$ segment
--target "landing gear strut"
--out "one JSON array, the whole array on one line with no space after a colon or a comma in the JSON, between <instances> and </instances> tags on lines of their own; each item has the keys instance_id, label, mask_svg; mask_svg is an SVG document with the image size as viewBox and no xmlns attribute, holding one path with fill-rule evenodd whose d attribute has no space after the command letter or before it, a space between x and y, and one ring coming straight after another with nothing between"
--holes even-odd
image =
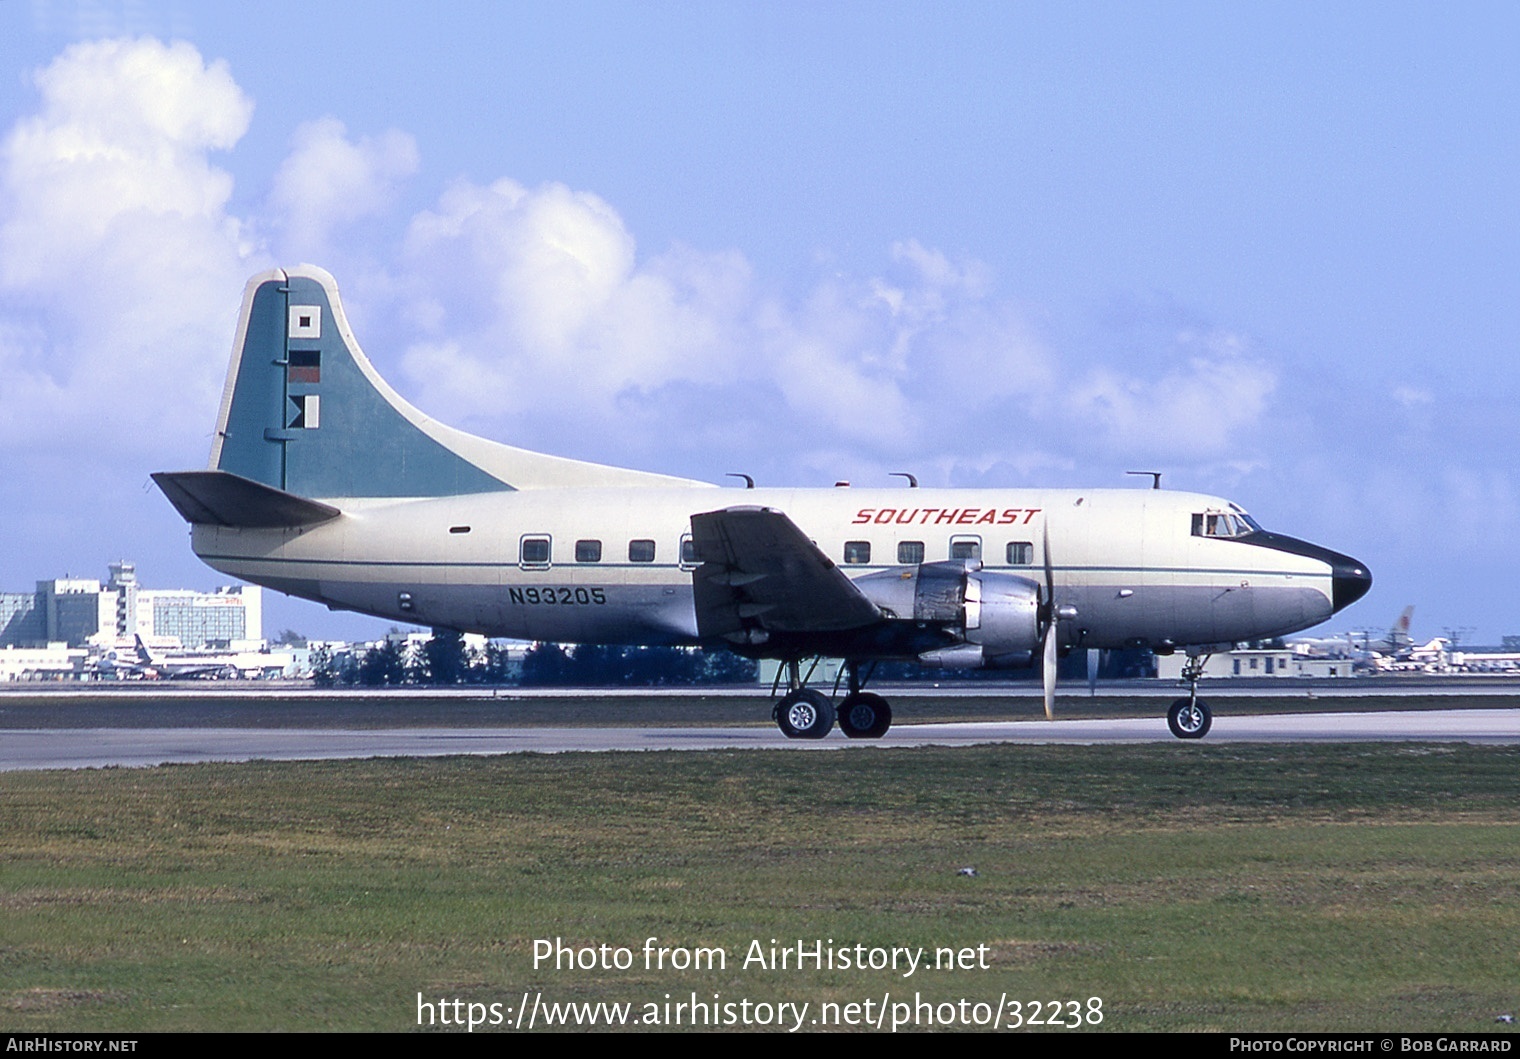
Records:
<instances>
[{"instance_id":1,"label":"landing gear strut","mask_svg":"<svg viewBox=\"0 0 1520 1059\"><path fill-rule=\"evenodd\" d=\"M858 663L846 663L849 686L849 692L840 702L838 708L838 723L845 735L850 738L879 738L885 734L893 721L889 704L881 696L861 690L865 681L860 677Z\"/></svg>"},{"instance_id":2,"label":"landing gear strut","mask_svg":"<svg viewBox=\"0 0 1520 1059\"><path fill-rule=\"evenodd\" d=\"M800 660L788 660L783 663L789 689L773 709L773 717L782 733L790 738L822 739L831 731L837 720L839 727L848 738L881 738L893 722L890 707L883 697L862 690L865 681L856 662L845 662L849 690L836 707L825 693L806 686L812 667L803 676Z\"/></svg>"},{"instance_id":3,"label":"landing gear strut","mask_svg":"<svg viewBox=\"0 0 1520 1059\"><path fill-rule=\"evenodd\" d=\"M1201 739L1209 732L1212 721L1212 713L1207 703L1197 697L1197 683L1210 656L1206 655L1188 656L1182 672L1182 677L1189 685L1189 698L1175 700L1168 712L1168 724L1173 735L1180 739Z\"/></svg>"}]
</instances>

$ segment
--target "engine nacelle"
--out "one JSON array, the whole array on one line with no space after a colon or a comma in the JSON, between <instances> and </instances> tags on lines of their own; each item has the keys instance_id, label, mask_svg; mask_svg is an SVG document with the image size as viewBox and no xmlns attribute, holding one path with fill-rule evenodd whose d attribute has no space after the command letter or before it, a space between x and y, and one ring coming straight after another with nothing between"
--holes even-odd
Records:
<instances>
[{"instance_id":1,"label":"engine nacelle","mask_svg":"<svg viewBox=\"0 0 1520 1059\"><path fill-rule=\"evenodd\" d=\"M1040 644L1040 625L1039 620L1040 586L1031 579L1009 574L982 572L966 576L966 637L969 642L980 645L986 658L985 665L994 668L1021 668L1031 665Z\"/></svg>"},{"instance_id":2,"label":"engine nacelle","mask_svg":"<svg viewBox=\"0 0 1520 1059\"><path fill-rule=\"evenodd\" d=\"M1036 581L1016 575L984 571L978 562L961 560L929 563L866 575L853 583L891 617L937 628L955 635L956 643L920 654L917 659L925 666L947 668L1017 668L1031 665L1040 641L1039 607L1040 587Z\"/></svg>"}]
</instances>

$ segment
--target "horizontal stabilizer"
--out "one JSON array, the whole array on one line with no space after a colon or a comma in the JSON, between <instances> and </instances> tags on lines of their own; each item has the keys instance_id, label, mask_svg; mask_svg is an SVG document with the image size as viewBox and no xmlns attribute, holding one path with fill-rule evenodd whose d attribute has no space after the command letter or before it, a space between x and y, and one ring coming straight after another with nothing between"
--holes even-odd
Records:
<instances>
[{"instance_id":1,"label":"horizontal stabilizer","mask_svg":"<svg viewBox=\"0 0 1520 1059\"><path fill-rule=\"evenodd\" d=\"M342 514L339 509L224 471L189 471L185 472L157 472L151 476L167 498L188 522L242 528L291 528L325 522Z\"/></svg>"}]
</instances>

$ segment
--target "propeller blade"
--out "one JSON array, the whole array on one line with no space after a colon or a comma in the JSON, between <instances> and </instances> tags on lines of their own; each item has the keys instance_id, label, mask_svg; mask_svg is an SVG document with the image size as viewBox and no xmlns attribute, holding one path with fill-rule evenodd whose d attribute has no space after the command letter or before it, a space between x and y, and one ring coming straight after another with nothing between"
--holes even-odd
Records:
<instances>
[{"instance_id":1,"label":"propeller blade","mask_svg":"<svg viewBox=\"0 0 1520 1059\"><path fill-rule=\"evenodd\" d=\"M1046 622L1043 638L1042 678L1045 714L1048 720L1054 720L1053 710L1056 684L1057 652L1057 629L1056 606L1054 598L1054 578L1047 519L1042 525L1042 547L1046 586L1045 596Z\"/></svg>"},{"instance_id":2,"label":"propeller blade","mask_svg":"<svg viewBox=\"0 0 1520 1059\"><path fill-rule=\"evenodd\" d=\"M1054 602L1053 598L1054 592L1054 578L1047 519L1042 525L1042 547L1046 587L1047 591L1047 602L1051 606L1053 615Z\"/></svg>"},{"instance_id":3,"label":"propeller blade","mask_svg":"<svg viewBox=\"0 0 1520 1059\"><path fill-rule=\"evenodd\" d=\"M1087 653L1087 676L1090 696L1095 696L1098 673L1100 665L1100 650L1095 648L1088 648Z\"/></svg>"},{"instance_id":4,"label":"propeller blade","mask_svg":"<svg viewBox=\"0 0 1520 1059\"><path fill-rule=\"evenodd\" d=\"M1053 709L1057 675L1057 630L1055 621L1053 616L1046 629L1043 646L1042 676L1045 714L1048 720L1053 720Z\"/></svg>"}]
</instances>

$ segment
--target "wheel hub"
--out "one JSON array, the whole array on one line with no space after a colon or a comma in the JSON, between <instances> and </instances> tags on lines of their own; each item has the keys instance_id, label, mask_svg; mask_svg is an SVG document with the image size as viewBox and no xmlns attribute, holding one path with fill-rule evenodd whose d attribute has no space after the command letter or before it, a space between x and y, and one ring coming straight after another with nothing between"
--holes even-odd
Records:
<instances>
[{"instance_id":1,"label":"wheel hub","mask_svg":"<svg viewBox=\"0 0 1520 1059\"><path fill-rule=\"evenodd\" d=\"M817 712L811 704L805 701L799 701L791 705L787 711L787 719L794 728L800 731L804 731L812 727L817 719Z\"/></svg>"}]
</instances>

